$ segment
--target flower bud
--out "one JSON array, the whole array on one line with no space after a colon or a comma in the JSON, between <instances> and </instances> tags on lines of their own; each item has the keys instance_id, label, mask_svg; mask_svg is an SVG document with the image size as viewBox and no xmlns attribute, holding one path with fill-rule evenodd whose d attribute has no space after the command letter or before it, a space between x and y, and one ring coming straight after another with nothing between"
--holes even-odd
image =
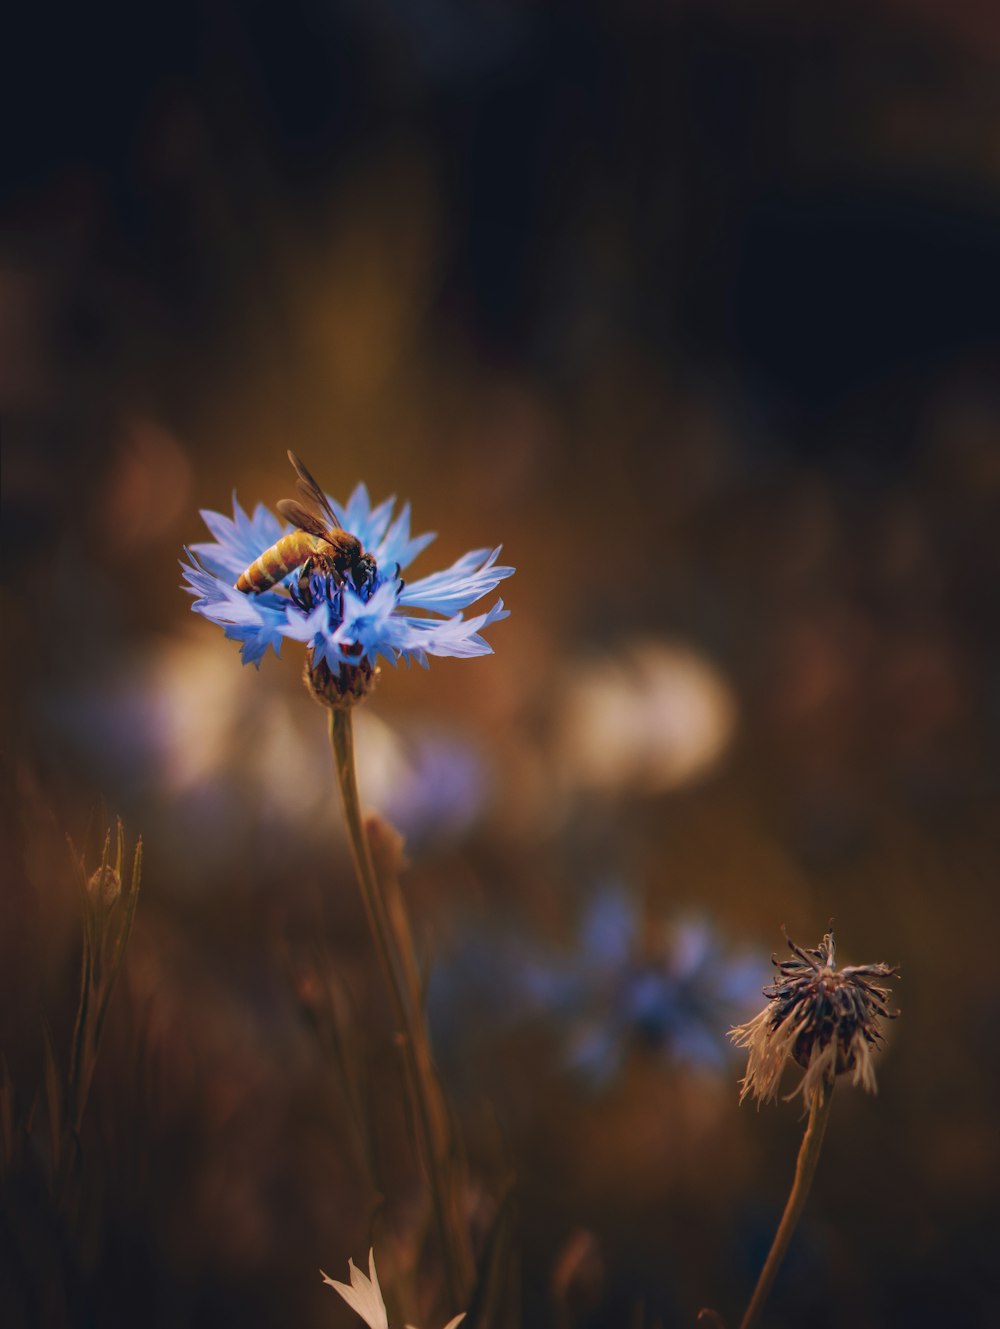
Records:
<instances>
[{"instance_id":1,"label":"flower bud","mask_svg":"<svg viewBox=\"0 0 1000 1329\"><path fill-rule=\"evenodd\" d=\"M306 653L304 680L308 689L315 700L323 706L335 709L344 709L352 707L362 700L372 690L379 671L362 655L357 664L342 664L332 670L324 658L315 662L313 649L309 647Z\"/></svg>"},{"instance_id":2,"label":"flower bud","mask_svg":"<svg viewBox=\"0 0 1000 1329\"><path fill-rule=\"evenodd\" d=\"M122 888L121 878L117 870L110 865L105 864L93 872L88 879L86 888L89 897L97 904L107 909L111 908L120 897Z\"/></svg>"}]
</instances>

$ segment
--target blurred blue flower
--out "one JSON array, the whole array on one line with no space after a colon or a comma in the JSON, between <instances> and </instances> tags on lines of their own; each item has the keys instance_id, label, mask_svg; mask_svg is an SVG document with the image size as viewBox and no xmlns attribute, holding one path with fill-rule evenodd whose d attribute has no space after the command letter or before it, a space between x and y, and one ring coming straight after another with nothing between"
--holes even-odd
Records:
<instances>
[{"instance_id":1,"label":"blurred blue flower","mask_svg":"<svg viewBox=\"0 0 1000 1329\"><path fill-rule=\"evenodd\" d=\"M510 936L479 940L467 936L450 959L435 969L430 985L431 1017L447 1039L460 1038L461 1012L474 1012L480 1038L483 1018L508 1025L544 1022L562 1044L562 1063L592 1089L607 1087L625 1066L629 1054L637 1049L662 1055L671 1062L709 1072L722 1071L734 1060L727 1031L759 1006L762 974L767 958L755 953L734 953L706 918L644 921L636 901L618 884L597 891L584 913L574 945L562 952Z\"/></svg>"},{"instance_id":2,"label":"blurred blue flower","mask_svg":"<svg viewBox=\"0 0 1000 1329\"><path fill-rule=\"evenodd\" d=\"M596 1088L610 1082L621 1069L630 1050L637 1047L664 1054L675 1063L721 1072L729 1060L728 1029L759 1002L761 956L732 954L708 920L694 916L658 926L647 939L640 936L641 921L635 902L617 885L597 893L583 917L577 950L559 966L558 981L550 985L549 1010L566 1024L566 1063Z\"/></svg>"},{"instance_id":3,"label":"blurred blue flower","mask_svg":"<svg viewBox=\"0 0 1000 1329\"><path fill-rule=\"evenodd\" d=\"M336 670L343 665L372 664L381 656L394 664L414 660L425 666L429 655L467 657L493 653L480 632L508 614L501 599L487 612L466 619L462 611L515 572L513 567L498 565L499 548L472 550L446 569L407 584L399 575L434 538L433 533L411 537L409 503L395 517L393 498L373 508L366 487L361 484L344 507L331 500L344 526L376 561L375 573L359 579L360 584L318 571L312 573L305 593L299 588L297 571L261 594L236 591L234 581L251 563L292 529L259 503L250 517L234 498L233 519L209 510L201 513L215 540L191 546L191 563L183 563L187 591L197 597L191 608L223 627L227 637L242 642L242 662L258 664L270 646L279 655L282 637L300 641L312 648L314 662Z\"/></svg>"},{"instance_id":4,"label":"blurred blue flower","mask_svg":"<svg viewBox=\"0 0 1000 1329\"><path fill-rule=\"evenodd\" d=\"M467 736L426 729L411 734L384 734L382 762L369 734L361 767L371 803L404 835L409 853L462 836L482 817L493 792L492 772L484 752Z\"/></svg>"}]
</instances>

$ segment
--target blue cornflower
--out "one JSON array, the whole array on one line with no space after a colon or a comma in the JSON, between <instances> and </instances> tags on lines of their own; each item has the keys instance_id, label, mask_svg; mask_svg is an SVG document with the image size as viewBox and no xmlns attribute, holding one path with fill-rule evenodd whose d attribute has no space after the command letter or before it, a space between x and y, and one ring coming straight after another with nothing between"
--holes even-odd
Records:
<instances>
[{"instance_id":1,"label":"blue cornflower","mask_svg":"<svg viewBox=\"0 0 1000 1329\"><path fill-rule=\"evenodd\" d=\"M514 573L514 568L497 564L500 548L472 550L447 569L408 583L399 575L435 537L433 533L411 536L409 503L394 517L394 498L373 507L366 486L359 484L344 507L330 500L345 531L356 537L369 556L362 575L333 568L329 560L317 555L261 593L238 591L233 583L259 556L294 529L259 503L250 517L234 498L234 518L206 510L201 514L215 540L190 547L191 563L183 563L187 591L196 596L193 609L223 627L227 637L240 641L242 661L258 666L270 646L279 655L283 637L306 644L313 691L325 681L343 694L346 678L361 678L366 688L379 656L393 663L415 660L426 667L430 655L468 657L493 653L481 631L509 614L500 599L486 612L467 619L462 612Z\"/></svg>"},{"instance_id":2,"label":"blue cornflower","mask_svg":"<svg viewBox=\"0 0 1000 1329\"><path fill-rule=\"evenodd\" d=\"M471 1060L484 1041L484 1031L544 1023L561 1045L561 1064L586 1087L597 1092L611 1085L625 1069L633 1052L653 1054L672 1064L710 1074L724 1073L732 1057L726 1030L752 1011L760 996L761 955L734 950L704 916L647 917L633 894L614 882L593 893L571 946L558 949L518 934L474 931L461 937L446 960L434 968L428 990L429 1015L438 1049L458 1062Z\"/></svg>"},{"instance_id":3,"label":"blue cornflower","mask_svg":"<svg viewBox=\"0 0 1000 1329\"><path fill-rule=\"evenodd\" d=\"M560 963L526 968L522 974L542 1009L566 1023L566 1063L595 1088L611 1082L622 1068L631 1046L664 1053L671 1061L711 1072L723 1070L728 1054L725 1032L734 1018L752 1006L759 988L759 957L732 954L705 918L687 917L654 926L651 937L641 938L642 924L634 899L615 884L596 893L583 918L577 948Z\"/></svg>"}]
</instances>

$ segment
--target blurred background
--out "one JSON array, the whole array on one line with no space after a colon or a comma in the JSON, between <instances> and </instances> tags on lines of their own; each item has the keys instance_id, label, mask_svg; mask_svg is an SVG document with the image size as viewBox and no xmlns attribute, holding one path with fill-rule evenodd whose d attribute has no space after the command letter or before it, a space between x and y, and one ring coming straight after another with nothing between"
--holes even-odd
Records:
<instances>
[{"instance_id":1,"label":"blurred background","mask_svg":"<svg viewBox=\"0 0 1000 1329\"><path fill-rule=\"evenodd\" d=\"M755 1011L782 933L813 946L834 918L842 959L902 965L877 1100L842 1087L808 1212L771 1300L768 1323L858 1327L998 1324L996 1046L1000 503L1000 17L990 5L919 0L805 9L782 0L540 4L479 0L299 0L154 4L22 7L8 35L8 154L0 223L0 396L3 414L4 763L0 1039L22 1116L41 1092L43 1022L64 1059L79 985L80 907L65 835L82 845L102 800L146 846L142 893L126 968L114 997L82 1138L86 1203L67 1221L36 1178L7 1185L0 1292L3 1324L348 1326L359 1321L318 1278L363 1260L373 1232L394 1323L442 1324L431 1250L414 1249L427 1201L414 1170L387 1013L341 831L322 716L303 691L294 644L254 672L178 589L181 546L207 538L197 512L289 496L291 446L338 499L358 483L412 501L415 529L440 532L414 576L502 540L511 618L490 631L495 657L384 673L357 721L362 795L407 836L409 898L438 1060L470 1161L470 1216L480 1241L510 1184L506 1325L688 1327L706 1303L737 1323L781 1212L802 1128L797 1104L742 1109L726 1028ZM338 1030L354 1098L333 1065L330 1028Z\"/></svg>"}]
</instances>

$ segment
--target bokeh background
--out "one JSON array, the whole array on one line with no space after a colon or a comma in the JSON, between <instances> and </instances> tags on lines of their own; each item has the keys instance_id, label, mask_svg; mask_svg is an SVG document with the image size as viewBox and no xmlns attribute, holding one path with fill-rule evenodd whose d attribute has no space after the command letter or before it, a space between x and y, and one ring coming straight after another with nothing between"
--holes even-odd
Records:
<instances>
[{"instance_id":1,"label":"bokeh background","mask_svg":"<svg viewBox=\"0 0 1000 1329\"><path fill-rule=\"evenodd\" d=\"M68 1223L36 1183L7 1188L2 1234L3 1324L345 1326L359 1322L319 1280L376 1243L385 1280L408 1318L438 1324L431 1250L416 1249L425 1200L413 1167L390 1028L340 829L321 712L306 698L293 649L254 672L178 590L181 546L205 538L197 510L287 496L289 445L341 499L359 482L412 501L416 528L440 532L416 574L492 542L518 567L490 658L384 674L358 721L363 794L407 834L411 907L440 1067L470 1159L472 1219L481 1238L508 1187L506 1325L682 1326L707 1303L737 1321L781 1211L802 1124L796 1104L742 1109L724 1029L753 1010L782 933L812 946L833 918L845 960L899 962L903 972L877 1099L841 1089L815 1192L768 1311L774 1326L985 1326L999 1323L997 1191L998 569L1000 503L1000 20L990 5L919 0L806 8L779 0L545 5L482 0L295 0L282 4L23 6L6 41L9 148L0 231L5 765L0 1037L22 1112L39 1092L43 1020L61 1056L69 1042L78 978L79 908L65 834L82 844L101 800L146 842L143 893L84 1128L85 1209ZM364 1109L360 1131L329 1049L333 1012ZM366 1146L386 1200L376 1204Z\"/></svg>"}]
</instances>

